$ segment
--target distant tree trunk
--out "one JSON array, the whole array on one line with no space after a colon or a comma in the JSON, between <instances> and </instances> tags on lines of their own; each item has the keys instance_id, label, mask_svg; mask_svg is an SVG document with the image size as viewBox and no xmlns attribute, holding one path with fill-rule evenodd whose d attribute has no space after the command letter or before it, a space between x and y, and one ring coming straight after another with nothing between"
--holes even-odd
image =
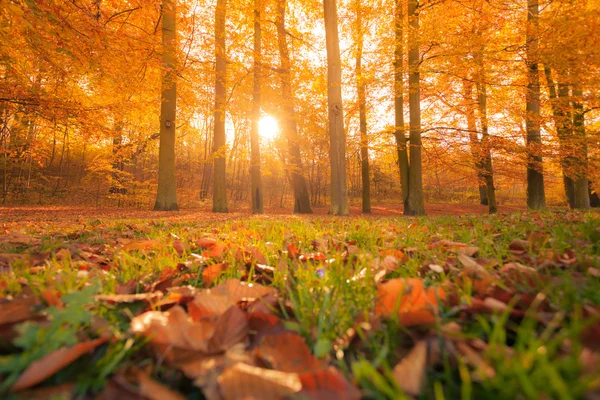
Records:
<instances>
[{"instance_id":1,"label":"distant tree trunk","mask_svg":"<svg viewBox=\"0 0 600 400\"><path fill-rule=\"evenodd\" d=\"M408 199L409 187L409 164L407 148L407 139L405 134L404 119L404 95L403 44L403 8L404 0L396 0L395 7L395 30L394 91L395 128L394 133L396 141L401 185L402 197L405 213L413 214L409 209Z\"/></svg>"},{"instance_id":2,"label":"distant tree trunk","mask_svg":"<svg viewBox=\"0 0 600 400\"><path fill-rule=\"evenodd\" d=\"M331 199L330 214L335 215L348 215L349 211L347 191L345 149L345 135L343 121L343 113L341 69L336 0L324 0L324 14L328 71L328 114L330 141L331 185Z\"/></svg>"},{"instance_id":3,"label":"distant tree trunk","mask_svg":"<svg viewBox=\"0 0 600 400\"><path fill-rule=\"evenodd\" d=\"M255 0L254 5L254 76L253 99L251 136L251 164L250 168L251 180L251 188L252 210L252 214L260 214L264 213L264 197L261 173L261 163L259 139L259 126L261 106L261 87L262 65L261 32L261 20L262 0Z\"/></svg>"},{"instance_id":4,"label":"distant tree trunk","mask_svg":"<svg viewBox=\"0 0 600 400\"><path fill-rule=\"evenodd\" d=\"M410 129L410 145L409 154L410 158L408 206L404 213L407 215L425 215L423 195L422 174L422 159L421 152L422 148L421 129L420 88L420 76L419 65L420 61L419 46L420 39L419 26L419 21L418 0L409 0L408 5L409 32L408 39L409 93Z\"/></svg>"},{"instance_id":5,"label":"distant tree trunk","mask_svg":"<svg viewBox=\"0 0 600 400\"><path fill-rule=\"evenodd\" d=\"M176 191L175 168L176 99L176 0L163 0L162 7L163 19L162 26L163 50L162 61L163 65L161 106L158 185L157 195L154 210L178 210Z\"/></svg>"},{"instance_id":6,"label":"distant tree trunk","mask_svg":"<svg viewBox=\"0 0 600 400\"><path fill-rule=\"evenodd\" d=\"M569 111L569 90L568 86L560 83L558 85L558 94L556 89L556 85L552 77L551 67L545 66L544 71L547 85L549 89L549 96L556 130L559 142L560 161L563 177L563 183L565 195L571 208L575 208L574 189L574 182L571 176L571 170L573 162L573 158L570 154L569 143L572 136L571 114Z\"/></svg>"},{"instance_id":7,"label":"distant tree trunk","mask_svg":"<svg viewBox=\"0 0 600 400\"><path fill-rule=\"evenodd\" d=\"M477 175L478 186L480 201L480 205L488 205L487 188L483 171L482 154L481 143L478 138L477 131L476 117L473 102L473 82L469 80L463 80L463 86L465 103L465 115L467 122L467 126L471 151L475 170Z\"/></svg>"},{"instance_id":8,"label":"distant tree trunk","mask_svg":"<svg viewBox=\"0 0 600 400\"><path fill-rule=\"evenodd\" d=\"M228 213L226 186L226 136L225 132L226 102L226 42L225 38L226 30L226 14L227 0L217 0L215 15L215 48L216 68L215 91L214 127L213 150L213 160L214 164L213 173L213 212Z\"/></svg>"},{"instance_id":9,"label":"distant tree trunk","mask_svg":"<svg viewBox=\"0 0 600 400\"><path fill-rule=\"evenodd\" d=\"M494 183L493 166L488 126L487 107L487 94L485 70L483 56L484 49L482 46L477 56L477 93L480 127L482 136L481 141L481 163L485 184L488 209L490 214L497 213L497 203Z\"/></svg>"},{"instance_id":10,"label":"distant tree trunk","mask_svg":"<svg viewBox=\"0 0 600 400\"><path fill-rule=\"evenodd\" d=\"M284 118L283 131L288 143L289 151L290 176L294 194L294 212L304 214L312 213L306 179L304 173L299 144L296 116L295 115L291 85L291 65L287 43L287 32L285 28L285 16L287 0L277 0L277 12L276 23L278 35L278 43L281 66L281 74L280 72L284 114Z\"/></svg>"},{"instance_id":11,"label":"distant tree trunk","mask_svg":"<svg viewBox=\"0 0 600 400\"><path fill-rule=\"evenodd\" d=\"M528 82L526 94L526 120L527 142L527 204L529 209L540 209L545 208L545 197L544 182L542 160L542 143L540 131L540 86L538 69L539 41L538 35L539 27L539 9L538 0L527 0L528 9L527 18L526 56L527 60L528 76Z\"/></svg>"},{"instance_id":12,"label":"distant tree trunk","mask_svg":"<svg viewBox=\"0 0 600 400\"><path fill-rule=\"evenodd\" d=\"M361 167L362 189L362 209L363 213L371 213L370 173L369 170L369 140L367 130L366 101L366 92L362 68L362 60L364 33L364 29L362 25L361 6L361 1L357 0L356 19L357 30L356 35L356 44L357 48L356 57L356 67L355 71L358 97L359 109L360 145Z\"/></svg>"},{"instance_id":13,"label":"distant tree trunk","mask_svg":"<svg viewBox=\"0 0 600 400\"><path fill-rule=\"evenodd\" d=\"M583 106L581 99L583 95L580 85L574 85L573 90L573 140L576 162L574 185L574 208L579 209L590 209L589 182L587 176L587 170L588 166L585 127L585 116Z\"/></svg>"}]
</instances>

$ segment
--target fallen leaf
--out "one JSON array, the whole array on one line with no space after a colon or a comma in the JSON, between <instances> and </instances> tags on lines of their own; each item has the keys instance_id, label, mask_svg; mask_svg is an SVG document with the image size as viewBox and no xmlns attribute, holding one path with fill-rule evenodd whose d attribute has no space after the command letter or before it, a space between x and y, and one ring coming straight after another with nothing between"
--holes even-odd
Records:
<instances>
[{"instance_id":1,"label":"fallen leaf","mask_svg":"<svg viewBox=\"0 0 600 400\"><path fill-rule=\"evenodd\" d=\"M26 297L24 298L17 299L11 302L5 303L0 302L0 326L7 324L12 324L28 320L33 318L38 314L32 310L32 307L38 303L37 299L33 297Z\"/></svg>"},{"instance_id":2,"label":"fallen leaf","mask_svg":"<svg viewBox=\"0 0 600 400\"><path fill-rule=\"evenodd\" d=\"M164 295L162 292L158 291L156 292L133 294L104 294L95 296L95 300L101 302L106 302L112 304L127 303L131 303L143 301L150 303L155 302L161 299Z\"/></svg>"},{"instance_id":3,"label":"fallen leaf","mask_svg":"<svg viewBox=\"0 0 600 400\"><path fill-rule=\"evenodd\" d=\"M400 323L407 326L426 324L430 324L434 322L438 301L445 298L445 293L443 289L439 288L432 288L425 290L422 279L416 278L410 278L406 279L398 278L389 281L378 286L378 301L376 307L376 313L379 315L390 316L397 312Z\"/></svg>"},{"instance_id":4,"label":"fallen leaf","mask_svg":"<svg viewBox=\"0 0 600 400\"><path fill-rule=\"evenodd\" d=\"M108 340L108 338L105 337L84 342L68 347L64 347L58 350L54 351L31 363L11 387L11 391L16 392L35 386L73 362L75 360L94 349Z\"/></svg>"},{"instance_id":5,"label":"fallen leaf","mask_svg":"<svg viewBox=\"0 0 600 400\"><path fill-rule=\"evenodd\" d=\"M297 374L265 369L242 363L236 363L232 367L226 368L218 379L219 387L224 400L256 399L265 400L278 400L298 392L302 389L302 383Z\"/></svg>"},{"instance_id":6,"label":"fallen leaf","mask_svg":"<svg viewBox=\"0 0 600 400\"><path fill-rule=\"evenodd\" d=\"M286 332L278 334L272 334L264 336L257 350L257 354L274 369L286 372L294 372L299 373L306 372L321 368L321 364L311 353L308 347L301 336L294 332Z\"/></svg>"},{"instance_id":7,"label":"fallen leaf","mask_svg":"<svg viewBox=\"0 0 600 400\"><path fill-rule=\"evenodd\" d=\"M419 396L422 388L425 376L427 364L427 344L425 340L420 340L415 345L408 355L403 358L393 369L393 375L396 382L404 392L412 396Z\"/></svg>"},{"instance_id":8,"label":"fallen leaf","mask_svg":"<svg viewBox=\"0 0 600 400\"><path fill-rule=\"evenodd\" d=\"M208 288L211 287L214 282L222 273L226 271L228 267L228 263L221 263L219 264L214 264L206 267L202 272L202 276L204 287Z\"/></svg>"},{"instance_id":9,"label":"fallen leaf","mask_svg":"<svg viewBox=\"0 0 600 400\"><path fill-rule=\"evenodd\" d=\"M299 374L299 377L302 384L302 389L298 395L301 398L305 398L313 400L326 400L333 399L358 400L362 397L360 391L350 384L338 370L332 367L326 369Z\"/></svg>"},{"instance_id":10,"label":"fallen leaf","mask_svg":"<svg viewBox=\"0 0 600 400\"><path fill-rule=\"evenodd\" d=\"M139 383L139 389L140 393L146 398L152 400L184 400L187 398L181 394L174 391L161 383L158 382L153 379L144 372L140 370L137 374L137 378Z\"/></svg>"}]
</instances>

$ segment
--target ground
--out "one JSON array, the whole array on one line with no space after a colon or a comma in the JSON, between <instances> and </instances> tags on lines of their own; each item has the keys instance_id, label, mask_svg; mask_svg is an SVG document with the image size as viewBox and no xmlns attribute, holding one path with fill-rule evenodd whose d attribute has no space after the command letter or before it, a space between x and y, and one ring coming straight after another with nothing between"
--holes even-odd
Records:
<instances>
[{"instance_id":1,"label":"ground","mask_svg":"<svg viewBox=\"0 0 600 400\"><path fill-rule=\"evenodd\" d=\"M290 215L286 210L273 210L261 217L242 212L222 215L196 210L171 213L135 210L60 207L0 209L0 396L10 398L151 398L266 399L273 398L344 399L365 398L482 399L595 398L600 395L600 215L562 211L531 212L505 207L498 216L485 215L485 207L466 205L428 205L428 217L403 218L400 206L375 207L372 215L363 216L353 207L351 217L333 218L320 208L311 216Z\"/></svg>"}]
</instances>

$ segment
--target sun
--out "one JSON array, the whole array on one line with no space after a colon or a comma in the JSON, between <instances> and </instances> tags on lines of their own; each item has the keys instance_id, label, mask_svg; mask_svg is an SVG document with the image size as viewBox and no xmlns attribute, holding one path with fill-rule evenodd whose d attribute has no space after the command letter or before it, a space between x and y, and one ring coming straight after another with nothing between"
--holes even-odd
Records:
<instances>
[{"instance_id":1,"label":"sun","mask_svg":"<svg viewBox=\"0 0 600 400\"><path fill-rule=\"evenodd\" d=\"M279 133L279 128L277 120L274 117L267 115L260 117L259 124L259 134L261 138L267 141L272 141Z\"/></svg>"}]
</instances>

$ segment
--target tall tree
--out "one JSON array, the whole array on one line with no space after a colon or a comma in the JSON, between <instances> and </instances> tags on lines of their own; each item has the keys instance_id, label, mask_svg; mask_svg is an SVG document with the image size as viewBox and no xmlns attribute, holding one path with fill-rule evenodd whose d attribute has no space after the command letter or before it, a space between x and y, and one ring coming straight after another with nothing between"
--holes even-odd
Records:
<instances>
[{"instance_id":1,"label":"tall tree","mask_svg":"<svg viewBox=\"0 0 600 400\"><path fill-rule=\"evenodd\" d=\"M251 165L250 169L251 179L252 214L260 214L264 213L264 197L261 170L261 163L259 137L259 126L261 107L261 88L262 66L261 29L261 22L262 0L254 0L254 50L253 54L254 60L253 104L252 111L251 144Z\"/></svg>"},{"instance_id":2,"label":"tall tree","mask_svg":"<svg viewBox=\"0 0 600 400\"><path fill-rule=\"evenodd\" d=\"M154 210L178 210L176 194L175 163L176 104L177 93L176 84L176 0L163 0L162 7L162 41L163 47L162 62L163 63L160 123L159 165L158 178L158 190Z\"/></svg>"},{"instance_id":3,"label":"tall tree","mask_svg":"<svg viewBox=\"0 0 600 400\"><path fill-rule=\"evenodd\" d=\"M394 95L395 127L394 132L397 148L398 162L400 173L400 177L402 197L405 213L412 214L409 208L408 198L409 188L409 164L407 148L407 140L405 132L404 119L404 91L403 46L403 15L404 0L396 0L395 4L394 23L395 27L394 50Z\"/></svg>"},{"instance_id":4,"label":"tall tree","mask_svg":"<svg viewBox=\"0 0 600 400\"><path fill-rule=\"evenodd\" d=\"M226 14L227 0L217 0L215 12L215 56L216 62L215 91L214 127L213 150L213 160L214 164L213 173L213 212L228 213L226 186L226 136L225 129L226 107L226 29Z\"/></svg>"},{"instance_id":5,"label":"tall tree","mask_svg":"<svg viewBox=\"0 0 600 400\"><path fill-rule=\"evenodd\" d=\"M366 94L365 81L362 69L364 30L362 18L362 7L361 0L356 0L356 47L355 70L358 100L359 112L360 147L361 163L362 193L362 209L363 213L371 213L370 173L369 168L369 139L367 129L366 100Z\"/></svg>"},{"instance_id":6,"label":"tall tree","mask_svg":"<svg viewBox=\"0 0 600 400\"><path fill-rule=\"evenodd\" d=\"M585 128L585 114L583 105L581 101L583 94L581 87L576 83L573 88L573 145L576 156L576 163L574 183L574 208L579 209L590 209L589 183L587 175L588 161Z\"/></svg>"},{"instance_id":7,"label":"tall tree","mask_svg":"<svg viewBox=\"0 0 600 400\"><path fill-rule=\"evenodd\" d=\"M539 48L539 7L538 0L527 0L526 60L528 73L527 72L528 81L526 93L526 124L527 166L527 206L531 209L540 209L545 208L545 197L544 182L542 160L542 143L540 131L540 86L538 66Z\"/></svg>"},{"instance_id":8,"label":"tall tree","mask_svg":"<svg viewBox=\"0 0 600 400\"><path fill-rule=\"evenodd\" d=\"M328 72L328 119L330 139L331 190L331 197L330 214L335 215L348 215L349 211L347 191L345 149L346 141L343 120L342 81L341 76L341 63L339 41L336 0L323 0Z\"/></svg>"},{"instance_id":9,"label":"tall tree","mask_svg":"<svg viewBox=\"0 0 600 400\"><path fill-rule=\"evenodd\" d=\"M572 126L569 96L569 89L568 85L561 83L556 84L552 76L552 69L547 65L544 66L544 72L549 93L549 97L556 131L559 142L559 149L561 156L560 161L563 177L563 181L564 193L571 208L575 208L574 191L574 182L571 176L572 165L574 164L574 160L570 152L569 145L572 135Z\"/></svg>"},{"instance_id":10,"label":"tall tree","mask_svg":"<svg viewBox=\"0 0 600 400\"><path fill-rule=\"evenodd\" d=\"M287 4L287 0L277 0L277 13L276 22L280 60L280 73L284 115L283 131L288 143L289 152L290 174L294 195L294 212L303 214L312 213L309 195L301 157L294 104L291 83L291 65L287 41L287 32L285 28L285 17Z\"/></svg>"},{"instance_id":11,"label":"tall tree","mask_svg":"<svg viewBox=\"0 0 600 400\"><path fill-rule=\"evenodd\" d=\"M425 215L423 195L422 172L422 157L421 120L420 89L420 41L418 0L408 0L408 17L409 23L408 46L409 88L410 135L409 133L410 145L409 154L410 158L409 179L408 206L404 212L407 215Z\"/></svg>"}]
</instances>

